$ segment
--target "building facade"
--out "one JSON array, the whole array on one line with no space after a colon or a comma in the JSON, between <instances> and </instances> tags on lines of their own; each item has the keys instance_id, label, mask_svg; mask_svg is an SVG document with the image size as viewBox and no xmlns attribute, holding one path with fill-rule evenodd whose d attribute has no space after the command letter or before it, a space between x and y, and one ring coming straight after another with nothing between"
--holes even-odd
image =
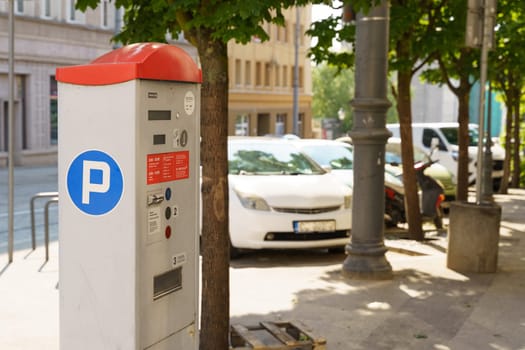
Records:
<instances>
[{"instance_id":1,"label":"building facade","mask_svg":"<svg viewBox=\"0 0 525 350\"><path fill-rule=\"evenodd\" d=\"M75 0L13 0L15 9L14 52L14 119L15 165L54 164L57 160L57 84L55 78L55 69L61 66L85 64L114 48L111 39L122 25L122 11L115 9L113 1L102 0L95 10L88 9L85 13L75 10ZM286 27L267 25L270 41L261 42L255 38L248 45L229 43L230 98L229 103L229 135L259 135L292 133L294 124L293 111L294 80L297 82L298 106L298 133L303 136L311 135L311 84L310 63L306 56L309 42L303 34L299 35L298 56L298 79L294 79L295 56L294 33L297 12L293 10L285 11ZM9 1L0 0L0 166L6 166L8 145L8 47L10 32L8 23ZM299 29L301 34L310 25L311 7L299 9ZM186 49L198 61L196 50L181 38L171 42Z\"/></svg>"},{"instance_id":2,"label":"building facade","mask_svg":"<svg viewBox=\"0 0 525 350\"><path fill-rule=\"evenodd\" d=\"M14 75L15 79L14 100L14 165L45 164L56 162L57 156L57 127L58 123L56 107L57 89L55 78L55 71L58 66L84 64L113 48L110 38L114 35L117 15L115 8L106 0L96 11L90 10L85 13L75 10L73 0L36 0L30 1L14 0L15 15L14 20ZM0 1L0 165L5 165L7 156L8 82L8 43L9 37L8 12L8 1Z\"/></svg>"},{"instance_id":3,"label":"building facade","mask_svg":"<svg viewBox=\"0 0 525 350\"><path fill-rule=\"evenodd\" d=\"M302 137L312 137L311 116L312 89L311 64L307 56L307 52L310 46L310 40L304 33L311 23L311 5L297 9L295 8L283 11L285 18L285 26L279 26L272 24L267 24L265 29L270 37L268 41L262 42L257 38L253 38L246 46L230 42L228 47L229 57L229 135L281 135L294 133ZM294 91L296 87L297 115L294 121ZM295 70L298 74L296 79L294 74Z\"/></svg>"}]
</instances>

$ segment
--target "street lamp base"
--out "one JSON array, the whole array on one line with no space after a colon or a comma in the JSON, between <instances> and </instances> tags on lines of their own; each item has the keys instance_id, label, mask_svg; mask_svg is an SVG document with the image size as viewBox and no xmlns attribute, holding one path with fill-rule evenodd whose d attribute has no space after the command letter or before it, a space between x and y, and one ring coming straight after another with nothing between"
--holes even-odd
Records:
<instances>
[{"instance_id":1,"label":"street lamp base","mask_svg":"<svg viewBox=\"0 0 525 350\"><path fill-rule=\"evenodd\" d=\"M392 267L384 255L372 255L368 256L364 255L353 255L350 253L343 263L342 272L345 277L351 279L374 280L383 280L392 279L393 277Z\"/></svg>"}]
</instances>

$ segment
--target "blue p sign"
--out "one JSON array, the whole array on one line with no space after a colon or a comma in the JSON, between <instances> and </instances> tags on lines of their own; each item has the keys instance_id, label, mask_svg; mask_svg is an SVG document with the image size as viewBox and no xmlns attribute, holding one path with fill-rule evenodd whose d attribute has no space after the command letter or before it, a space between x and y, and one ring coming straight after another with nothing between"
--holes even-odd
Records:
<instances>
[{"instance_id":1,"label":"blue p sign","mask_svg":"<svg viewBox=\"0 0 525 350\"><path fill-rule=\"evenodd\" d=\"M119 202L123 192L123 178L122 173L118 165L112 157L105 153L97 150L90 150L82 153L75 158L70 165L67 174L67 187L69 195L75 205L82 211L87 214L94 215L102 215L112 210Z\"/></svg>"}]
</instances>

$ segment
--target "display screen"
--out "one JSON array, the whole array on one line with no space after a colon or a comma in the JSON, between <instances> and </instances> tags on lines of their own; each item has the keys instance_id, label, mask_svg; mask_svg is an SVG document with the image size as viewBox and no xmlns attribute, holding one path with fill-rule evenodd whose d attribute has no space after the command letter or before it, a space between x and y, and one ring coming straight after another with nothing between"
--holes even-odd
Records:
<instances>
[{"instance_id":1,"label":"display screen","mask_svg":"<svg viewBox=\"0 0 525 350\"><path fill-rule=\"evenodd\" d=\"M169 110L149 110L148 113L148 120L154 121L163 120L171 120L171 111Z\"/></svg>"},{"instance_id":2,"label":"display screen","mask_svg":"<svg viewBox=\"0 0 525 350\"><path fill-rule=\"evenodd\" d=\"M153 144L156 145L164 145L166 142L166 135L164 134L157 134L153 135Z\"/></svg>"}]
</instances>

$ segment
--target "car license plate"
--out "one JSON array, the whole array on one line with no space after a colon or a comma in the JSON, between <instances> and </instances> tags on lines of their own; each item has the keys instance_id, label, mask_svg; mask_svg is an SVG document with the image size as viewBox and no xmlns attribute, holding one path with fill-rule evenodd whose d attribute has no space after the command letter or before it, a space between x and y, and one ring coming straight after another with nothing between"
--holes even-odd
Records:
<instances>
[{"instance_id":1,"label":"car license plate","mask_svg":"<svg viewBox=\"0 0 525 350\"><path fill-rule=\"evenodd\" d=\"M335 220L326 220L322 221L293 221L294 232L297 233L320 232L330 232L335 231L336 227Z\"/></svg>"}]
</instances>

